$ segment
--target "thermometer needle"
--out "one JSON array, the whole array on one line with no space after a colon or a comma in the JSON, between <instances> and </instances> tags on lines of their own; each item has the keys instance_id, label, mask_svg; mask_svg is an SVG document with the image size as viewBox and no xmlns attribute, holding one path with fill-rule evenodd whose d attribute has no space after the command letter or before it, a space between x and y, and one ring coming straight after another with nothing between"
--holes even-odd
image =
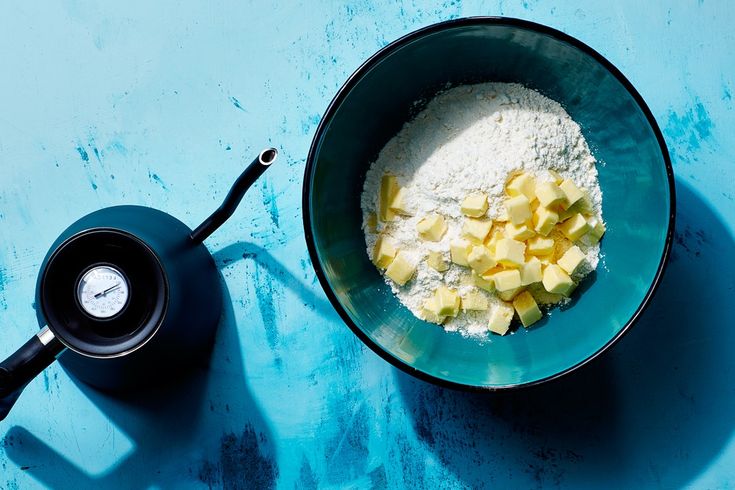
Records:
<instances>
[{"instance_id":1,"label":"thermometer needle","mask_svg":"<svg viewBox=\"0 0 735 490\"><path fill-rule=\"evenodd\" d=\"M118 283L101 292L94 295L94 298L97 299L108 294L108 293L117 289L121 286L121 283Z\"/></svg>"}]
</instances>

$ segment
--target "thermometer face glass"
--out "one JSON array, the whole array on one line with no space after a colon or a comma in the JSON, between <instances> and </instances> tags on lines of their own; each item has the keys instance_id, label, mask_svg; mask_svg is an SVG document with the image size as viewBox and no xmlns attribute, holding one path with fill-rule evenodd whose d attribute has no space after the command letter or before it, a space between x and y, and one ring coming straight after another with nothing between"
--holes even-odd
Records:
<instances>
[{"instance_id":1,"label":"thermometer face glass","mask_svg":"<svg viewBox=\"0 0 735 490\"><path fill-rule=\"evenodd\" d=\"M109 266L96 266L85 273L78 284L77 291L77 296L79 303L85 312L94 318L101 319L112 318L121 312L127 305L129 298L129 287L126 277L118 270Z\"/></svg>"}]
</instances>

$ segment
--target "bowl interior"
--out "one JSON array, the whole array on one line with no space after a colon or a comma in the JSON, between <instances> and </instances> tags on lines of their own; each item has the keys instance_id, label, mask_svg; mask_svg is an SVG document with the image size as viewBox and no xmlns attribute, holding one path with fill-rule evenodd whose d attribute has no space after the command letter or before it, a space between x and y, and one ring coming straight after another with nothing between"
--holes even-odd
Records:
<instances>
[{"instance_id":1,"label":"bowl interior","mask_svg":"<svg viewBox=\"0 0 735 490\"><path fill-rule=\"evenodd\" d=\"M668 236L671 192L665 157L646 114L620 80L589 53L553 33L525 23L472 19L425 31L387 48L350 80L326 116L314 144L306 178L307 238L311 233L317 264L342 312L382 355L431 377L468 386L496 388L531 383L556 375L590 358L618 335L644 302L661 264ZM581 128L597 160L603 199L603 215L609 228L602 242L602 260L598 269L580 287L571 308L556 309L534 328L504 337L493 336L484 344L415 318L392 294L368 258L361 226L360 196L366 170L385 144L422 107L414 102L428 99L449 84L489 82L518 82L560 102Z\"/></svg>"}]
</instances>

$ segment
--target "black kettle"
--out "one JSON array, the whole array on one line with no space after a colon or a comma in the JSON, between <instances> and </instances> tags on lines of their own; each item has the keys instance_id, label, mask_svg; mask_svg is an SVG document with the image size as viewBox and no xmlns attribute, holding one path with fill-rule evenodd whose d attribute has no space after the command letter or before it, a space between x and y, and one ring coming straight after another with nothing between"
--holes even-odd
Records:
<instances>
[{"instance_id":1,"label":"black kettle","mask_svg":"<svg viewBox=\"0 0 735 490\"><path fill-rule=\"evenodd\" d=\"M87 384L106 391L142 390L178 376L208 352L212 345L223 306L222 283L213 259L203 242L231 216L249 188L276 159L278 150L270 148L261 152L238 178L221 206L193 231L176 218L158 210L141 206L119 206L106 208L87 215L70 226L56 240L42 263L36 289L36 309L41 330L17 351L0 364L0 421L5 418L27 384L56 359L73 375Z\"/></svg>"}]
</instances>

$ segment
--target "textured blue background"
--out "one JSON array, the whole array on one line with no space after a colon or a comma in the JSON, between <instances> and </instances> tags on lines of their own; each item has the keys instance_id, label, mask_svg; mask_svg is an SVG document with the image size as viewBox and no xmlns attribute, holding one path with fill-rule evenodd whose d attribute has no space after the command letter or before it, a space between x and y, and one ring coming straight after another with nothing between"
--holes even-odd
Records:
<instances>
[{"instance_id":1,"label":"textured blue background","mask_svg":"<svg viewBox=\"0 0 735 490\"><path fill-rule=\"evenodd\" d=\"M733 7L729 1L660 2L590 0L581 3L537 1L446 2L427 9L424 2L202 2L67 2L3 2L0 15L0 356L7 355L36 331L33 295L38 264L52 241L72 220L100 207L124 203L153 205L195 226L221 200L233 178L261 147L271 144L282 149L281 161L252 189L234 220L209 240L232 297L209 369L198 374L187 387L148 401L114 401L75 383L56 365L31 384L12 415L0 425L0 488L234 488L247 486L384 488L547 487L735 487L735 359L734 302L735 148ZM639 324L598 363L566 379L531 391L491 397L450 392L413 379L392 368L359 343L332 310L318 286L307 255L301 227L300 187L306 153L320 116L342 82L366 57L398 36L436 21L471 15L509 15L555 26L593 46L622 70L645 97L662 128L672 154L678 187L678 224L672 261L660 290Z\"/></svg>"}]
</instances>

